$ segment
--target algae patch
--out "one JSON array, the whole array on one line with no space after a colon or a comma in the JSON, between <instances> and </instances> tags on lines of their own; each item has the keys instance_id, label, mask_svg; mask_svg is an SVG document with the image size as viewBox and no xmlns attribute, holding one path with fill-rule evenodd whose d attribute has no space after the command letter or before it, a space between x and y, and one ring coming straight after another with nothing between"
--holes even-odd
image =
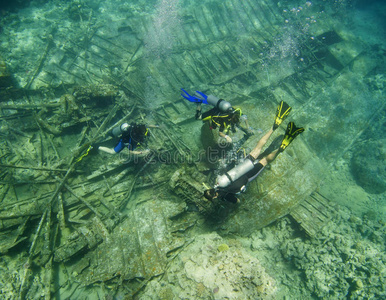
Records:
<instances>
[{"instance_id":1,"label":"algae patch","mask_svg":"<svg viewBox=\"0 0 386 300\"><path fill-rule=\"evenodd\" d=\"M220 244L217 248L218 251L220 252L224 252L228 250L229 250L229 246L226 244Z\"/></svg>"}]
</instances>

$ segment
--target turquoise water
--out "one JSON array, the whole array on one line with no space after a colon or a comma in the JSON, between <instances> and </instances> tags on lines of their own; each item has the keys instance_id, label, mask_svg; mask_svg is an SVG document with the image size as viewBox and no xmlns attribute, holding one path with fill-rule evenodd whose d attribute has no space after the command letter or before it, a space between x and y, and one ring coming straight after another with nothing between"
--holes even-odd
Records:
<instances>
[{"instance_id":1,"label":"turquoise water","mask_svg":"<svg viewBox=\"0 0 386 300\"><path fill-rule=\"evenodd\" d=\"M4 299L133 299L380 299L385 297L385 128L385 4L381 1L194 1L190 0L128 1L36 1L1 2L0 41L0 135L1 139L0 204L1 229L0 286ZM180 97L180 88L193 92L197 90L223 98L243 110L254 133L242 147L248 153L271 126L277 103L283 99L293 107L289 120L305 128L305 132L254 181L250 184L239 205L220 207L216 222L191 203L199 199L202 184L213 185L212 170L200 160L205 145L212 142L201 128L201 122L194 120L195 106ZM115 142L104 138L109 128L124 121L160 125L152 130L148 146L155 154L151 161L132 158L124 152L115 158L104 154L83 155L92 141L111 147ZM300 204L315 203L307 218L295 214ZM237 141L242 133L231 136ZM277 131L284 134L285 125Z\"/></svg>"}]
</instances>

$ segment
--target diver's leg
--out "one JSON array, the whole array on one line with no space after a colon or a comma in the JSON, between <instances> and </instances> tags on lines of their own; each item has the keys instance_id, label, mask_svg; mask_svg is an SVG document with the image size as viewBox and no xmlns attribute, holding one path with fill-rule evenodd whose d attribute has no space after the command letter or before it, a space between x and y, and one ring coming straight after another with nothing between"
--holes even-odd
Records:
<instances>
[{"instance_id":1,"label":"diver's leg","mask_svg":"<svg viewBox=\"0 0 386 300\"><path fill-rule=\"evenodd\" d=\"M249 155L255 160L259 155L263 147L267 142L269 138L272 134L273 133L273 129L271 128L259 141L256 146L250 153Z\"/></svg>"},{"instance_id":2,"label":"diver's leg","mask_svg":"<svg viewBox=\"0 0 386 300\"><path fill-rule=\"evenodd\" d=\"M115 150L107 147L101 146L97 149L99 150L110 154L115 154L118 152L113 151Z\"/></svg>"},{"instance_id":3,"label":"diver's leg","mask_svg":"<svg viewBox=\"0 0 386 300\"><path fill-rule=\"evenodd\" d=\"M275 159L279 152L279 149L275 150L266 156L262 158L259 162L260 163L264 166L265 166L270 163Z\"/></svg>"},{"instance_id":4,"label":"diver's leg","mask_svg":"<svg viewBox=\"0 0 386 300\"><path fill-rule=\"evenodd\" d=\"M123 143L122 137L118 142L116 146L113 149L111 148L106 147L102 146L98 147L98 150L100 150L107 153L111 154L115 154L123 150L125 146L124 141Z\"/></svg>"}]
</instances>

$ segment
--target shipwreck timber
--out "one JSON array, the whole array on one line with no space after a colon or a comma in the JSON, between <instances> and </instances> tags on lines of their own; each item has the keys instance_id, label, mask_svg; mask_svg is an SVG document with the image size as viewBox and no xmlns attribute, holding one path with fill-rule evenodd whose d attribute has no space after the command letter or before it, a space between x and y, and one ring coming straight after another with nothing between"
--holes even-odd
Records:
<instances>
[{"instance_id":1,"label":"shipwreck timber","mask_svg":"<svg viewBox=\"0 0 386 300\"><path fill-rule=\"evenodd\" d=\"M221 208L215 229L225 233L248 234L273 222L289 213L301 223L299 204L305 207L319 184L317 177L337 161L348 148L343 135L349 134L357 139L361 133L381 111L381 104L366 112L366 121L348 125L329 117L346 111L327 105L323 97L333 97L342 83L354 81L353 70L368 79L376 75L377 58L369 55L365 46L358 43L353 46L352 38L328 26L316 27L314 31L293 37L297 44L295 57L278 49L284 38L280 31L287 18L279 7L271 3L246 1L240 6L233 0L220 2L209 1L183 11L184 21L173 37L174 48L166 53L153 53L144 40L148 32L158 32L150 15L134 15L114 29L96 22L91 9L84 7L76 8L81 16L79 28L52 30L37 46L41 50L39 57L30 58L34 65L30 73L15 74L22 89L11 86L8 69L2 63L0 150L0 234L0 253L23 252L24 256L10 293L22 299L38 290L43 290L46 300L58 293L70 296L95 283L113 296L120 293L134 297L151 279L164 276L170 263L193 239L192 232ZM294 107L294 117L313 134L305 135L280 156L271 169L264 172L257 183L252 184L239 207L231 207L223 203L208 203L201 195L206 186L212 183L207 175L208 168L194 156L201 151L200 124L193 119L194 108L178 96L181 87L219 94L242 108L255 128L269 128L276 104L284 99ZM149 156L135 161L123 154L115 158L86 155L89 145L96 142L112 143L106 137L113 126L128 121L137 121L161 126L151 130L149 147L155 151ZM243 147L250 150L261 134L255 129L255 134ZM335 127L342 129L330 141L327 133ZM344 107L344 99L336 99L335 107ZM304 225L312 236L314 228ZM9 277L13 276L10 269L4 271ZM359 107L351 110L354 114L363 108Z\"/></svg>"}]
</instances>

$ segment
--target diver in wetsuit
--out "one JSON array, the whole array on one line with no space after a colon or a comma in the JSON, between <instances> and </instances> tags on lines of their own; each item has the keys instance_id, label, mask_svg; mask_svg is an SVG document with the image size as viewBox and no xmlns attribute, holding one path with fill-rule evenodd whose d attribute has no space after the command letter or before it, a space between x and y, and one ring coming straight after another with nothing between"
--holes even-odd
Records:
<instances>
[{"instance_id":1,"label":"diver in wetsuit","mask_svg":"<svg viewBox=\"0 0 386 300\"><path fill-rule=\"evenodd\" d=\"M128 148L131 153L137 155L144 154L148 154L150 150L146 149L139 149L144 143L149 134L148 129L145 125L141 124L131 123L130 125L127 123L123 123L123 124L115 128L110 132L111 136L115 138L119 138L118 142L114 148L109 148L104 146L92 145L93 149L102 151L111 154L115 154L121 152L124 148Z\"/></svg>"},{"instance_id":2,"label":"diver in wetsuit","mask_svg":"<svg viewBox=\"0 0 386 300\"><path fill-rule=\"evenodd\" d=\"M231 132L235 132L237 127L243 131L248 136L252 134L250 130L248 125L247 116L242 114L241 110L233 108L229 102L212 95L206 95L202 92L196 91L195 95L191 95L183 89L180 89L184 92L180 95L186 99L191 102L197 103L195 118L197 119L201 119L205 122L209 122L210 129L214 129L219 128L219 136L225 138L228 143L232 143L232 138L227 134ZM208 104L214 106L213 108L206 112L202 113L201 108L201 103ZM244 121L247 129L242 128L240 124L241 119Z\"/></svg>"},{"instance_id":3,"label":"diver in wetsuit","mask_svg":"<svg viewBox=\"0 0 386 300\"><path fill-rule=\"evenodd\" d=\"M277 109L274 125L259 141L256 146L243 161L223 174L217 177L215 185L213 189L209 189L204 192L204 197L211 200L219 197L230 202L237 203L239 200L236 195L246 190L246 185L260 174L266 166L275 159L278 154L285 150L288 145L293 141L296 136L304 131L304 128L297 128L293 122L288 123L287 129L283 139L281 141L280 145L276 145L273 142L273 149L266 155L260 155L262 149L272 134L280 125L288 115L291 109L289 105L282 101L281 102Z\"/></svg>"}]
</instances>

